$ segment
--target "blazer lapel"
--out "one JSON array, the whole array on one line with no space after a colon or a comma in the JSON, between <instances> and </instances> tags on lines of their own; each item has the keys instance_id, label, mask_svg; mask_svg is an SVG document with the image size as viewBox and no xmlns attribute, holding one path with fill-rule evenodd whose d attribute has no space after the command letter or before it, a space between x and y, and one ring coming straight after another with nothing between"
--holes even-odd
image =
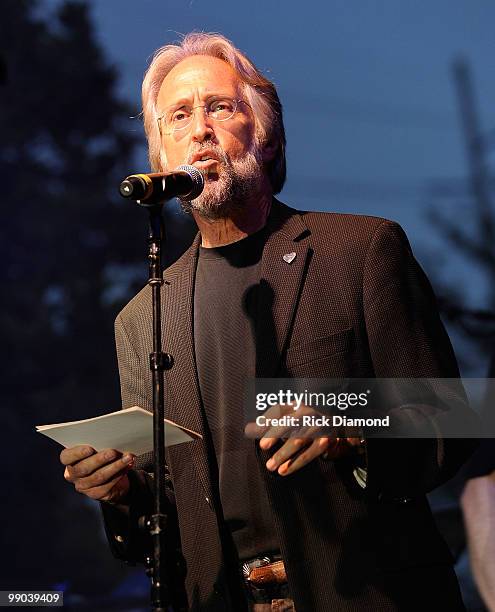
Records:
<instances>
[{"instance_id":1,"label":"blazer lapel","mask_svg":"<svg viewBox=\"0 0 495 612\"><path fill-rule=\"evenodd\" d=\"M306 272L310 262L312 251L307 239L310 233L301 216L276 200L274 200L267 227L269 234L263 253L261 265L260 283L256 329L256 377L268 378L276 375L296 311Z\"/></svg>"}]
</instances>

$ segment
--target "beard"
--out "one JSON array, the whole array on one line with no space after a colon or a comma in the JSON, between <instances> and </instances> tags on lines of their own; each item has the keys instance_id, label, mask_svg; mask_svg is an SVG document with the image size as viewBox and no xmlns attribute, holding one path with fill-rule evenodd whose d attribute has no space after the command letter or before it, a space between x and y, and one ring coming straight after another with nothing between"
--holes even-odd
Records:
<instances>
[{"instance_id":1,"label":"beard","mask_svg":"<svg viewBox=\"0 0 495 612\"><path fill-rule=\"evenodd\" d=\"M206 142L189 153L186 163L190 164L193 156L203 149L213 151L219 160L215 172L203 172L205 183L202 193L196 199L190 200L180 199L182 209L189 214L195 211L208 220L215 220L231 216L235 211L245 208L247 200L257 196L264 177L260 146L256 145L241 158L233 159L217 144Z\"/></svg>"}]
</instances>

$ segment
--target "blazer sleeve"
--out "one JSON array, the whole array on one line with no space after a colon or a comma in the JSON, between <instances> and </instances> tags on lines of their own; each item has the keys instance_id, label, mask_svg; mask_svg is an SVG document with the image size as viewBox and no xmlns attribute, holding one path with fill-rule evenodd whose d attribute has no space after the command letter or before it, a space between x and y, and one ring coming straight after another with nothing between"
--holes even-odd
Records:
<instances>
[{"instance_id":1,"label":"blazer sleeve","mask_svg":"<svg viewBox=\"0 0 495 612\"><path fill-rule=\"evenodd\" d=\"M470 432L477 422L475 413L469 408L462 385L459 379L459 371L451 344L440 318L433 291L425 274L413 256L408 240L400 226L385 220L376 230L368 248L363 275L363 306L366 330L374 371L377 378L411 378L452 379L447 388L439 391L455 405L467 427ZM391 416L406 419L409 428L432 432L428 438L369 439L366 444L367 492L374 497L396 498L411 497L428 492L454 475L476 446L474 440L444 437L436 405L429 406L420 401L402 405L396 400L396 405L391 406Z\"/></svg>"},{"instance_id":2,"label":"blazer sleeve","mask_svg":"<svg viewBox=\"0 0 495 612\"><path fill-rule=\"evenodd\" d=\"M136 458L136 467L128 473L130 482L130 491L125 503L117 504L101 503L105 530L113 556L130 563L143 562L146 556L150 556L152 552L152 541L147 532L139 528L138 522L141 517L153 514L154 491L153 466L153 453L148 453ZM121 315L116 318L115 330L116 344L121 387L122 405L123 409L137 405L152 411L151 392L151 382L148 374L149 370L144 367L143 359L135 349L126 330ZM167 516L167 542L180 551L180 539L174 493L171 478L166 478L165 512Z\"/></svg>"}]
</instances>

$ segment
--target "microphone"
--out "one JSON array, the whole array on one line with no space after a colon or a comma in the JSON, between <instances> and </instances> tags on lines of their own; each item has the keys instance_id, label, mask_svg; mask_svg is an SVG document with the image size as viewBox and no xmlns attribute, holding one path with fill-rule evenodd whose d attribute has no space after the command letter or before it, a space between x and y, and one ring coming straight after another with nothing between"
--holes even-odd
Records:
<instances>
[{"instance_id":1,"label":"microphone","mask_svg":"<svg viewBox=\"0 0 495 612\"><path fill-rule=\"evenodd\" d=\"M191 200L199 196L204 188L204 179L202 173L195 167L191 165L181 165L173 171L165 173L133 174L124 179L119 187L120 196L132 199L145 206L162 203L175 197Z\"/></svg>"}]
</instances>

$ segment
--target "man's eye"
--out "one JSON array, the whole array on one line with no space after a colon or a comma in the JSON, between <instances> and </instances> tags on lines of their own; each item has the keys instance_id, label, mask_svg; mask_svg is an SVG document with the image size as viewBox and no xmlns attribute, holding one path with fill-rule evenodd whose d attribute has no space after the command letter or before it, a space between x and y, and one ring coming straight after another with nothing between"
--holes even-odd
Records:
<instances>
[{"instance_id":1,"label":"man's eye","mask_svg":"<svg viewBox=\"0 0 495 612\"><path fill-rule=\"evenodd\" d=\"M190 115L191 114L184 109L180 109L180 110L175 111L172 116L172 122L179 122L187 119Z\"/></svg>"},{"instance_id":2,"label":"man's eye","mask_svg":"<svg viewBox=\"0 0 495 612\"><path fill-rule=\"evenodd\" d=\"M233 103L229 100L218 100L211 103L210 108L210 112L216 115L225 116L231 114L233 111Z\"/></svg>"}]
</instances>

